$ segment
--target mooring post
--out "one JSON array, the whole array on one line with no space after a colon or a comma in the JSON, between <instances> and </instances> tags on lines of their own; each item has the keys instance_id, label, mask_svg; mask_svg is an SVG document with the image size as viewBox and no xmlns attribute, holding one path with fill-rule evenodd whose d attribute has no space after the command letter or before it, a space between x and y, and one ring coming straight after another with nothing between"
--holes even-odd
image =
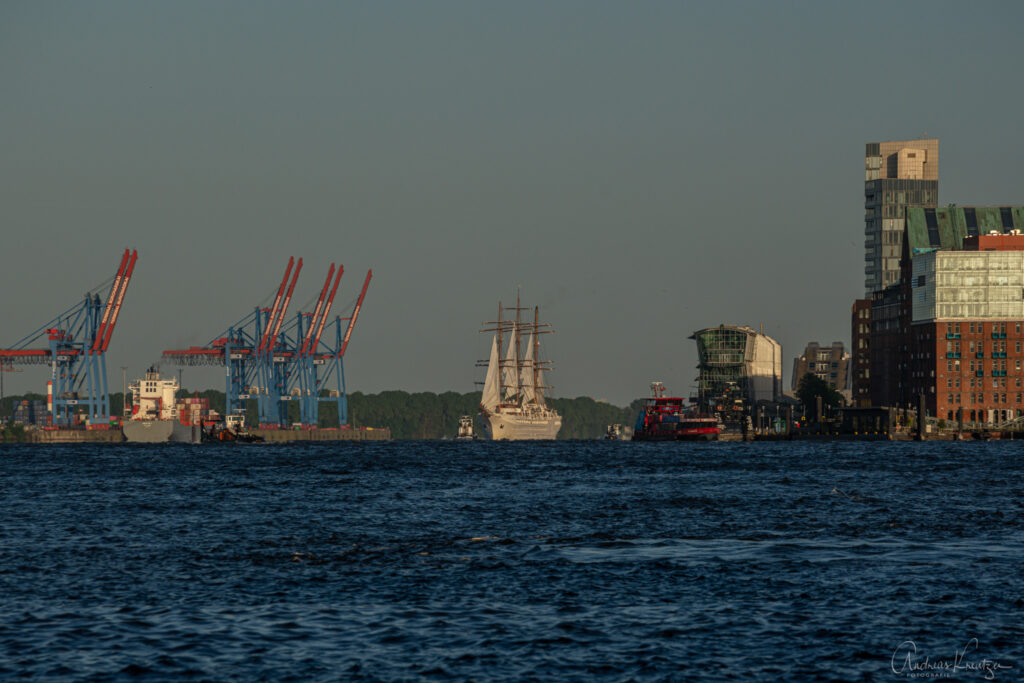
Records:
<instances>
[{"instance_id":1,"label":"mooring post","mask_svg":"<svg viewBox=\"0 0 1024 683\"><path fill-rule=\"evenodd\" d=\"M918 409L917 413L918 423L918 440L923 442L926 438L926 423L925 400L925 394L918 394Z\"/></svg>"}]
</instances>

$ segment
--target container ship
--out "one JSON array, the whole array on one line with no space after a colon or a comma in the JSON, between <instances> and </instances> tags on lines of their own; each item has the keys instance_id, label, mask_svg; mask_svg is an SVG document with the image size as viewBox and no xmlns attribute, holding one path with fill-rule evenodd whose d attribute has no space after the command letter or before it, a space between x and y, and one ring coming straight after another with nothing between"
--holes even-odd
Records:
<instances>
[{"instance_id":1,"label":"container ship","mask_svg":"<svg viewBox=\"0 0 1024 683\"><path fill-rule=\"evenodd\" d=\"M121 424L126 441L148 443L171 442L199 443L203 440L204 425L213 425L221 420L216 412L209 409L209 398L187 398L177 399L179 384L176 379L163 379L153 367L145 373L145 379L131 381L128 388L132 395L131 415Z\"/></svg>"},{"instance_id":2,"label":"container ship","mask_svg":"<svg viewBox=\"0 0 1024 683\"><path fill-rule=\"evenodd\" d=\"M660 382L654 382L651 386L652 397L647 398L637 418L632 439L636 441L707 441L718 440L721 428L716 417L701 414L686 406L683 398L665 396L665 386Z\"/></svg>"}]
</instances>

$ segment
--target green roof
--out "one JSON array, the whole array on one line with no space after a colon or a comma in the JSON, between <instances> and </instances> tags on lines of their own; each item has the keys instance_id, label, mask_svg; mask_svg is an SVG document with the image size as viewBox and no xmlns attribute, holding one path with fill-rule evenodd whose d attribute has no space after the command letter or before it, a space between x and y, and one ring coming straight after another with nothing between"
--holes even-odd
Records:
<instances>
[{"instance_id":1,"label":"green roof","mask_svg":"<svg viewBox=\"0 0 1024 683\"><path fill-rule=\"evenodd\" d=\"M961 207L953 205L943 208L906 208L906 239L911 255L939 249L961 249L964 237L989 234L992 230L1005 235L1015 228L1024 231L1024 206L991 206Z\"/></svg>"}]
</instances>

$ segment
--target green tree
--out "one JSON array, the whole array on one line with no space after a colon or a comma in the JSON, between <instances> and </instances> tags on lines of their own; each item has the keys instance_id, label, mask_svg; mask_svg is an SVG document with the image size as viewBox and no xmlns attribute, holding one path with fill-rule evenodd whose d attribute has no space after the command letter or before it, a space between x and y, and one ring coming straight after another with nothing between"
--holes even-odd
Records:
<instances>
[{"instance_id":1,"label":"green tree","mask_svg":"<svg viewBox=\"0 0 1024 683\"><path fill-rule=\"evenodd\" d=\"M797 396L803 404L806 411L811 412L815 410L817 397L822 397L823 407L841 407L845 402L842 395L833 385L829 384L812 373L807 373L800 378L796 392Z\"/></svg>"}]
</instances>

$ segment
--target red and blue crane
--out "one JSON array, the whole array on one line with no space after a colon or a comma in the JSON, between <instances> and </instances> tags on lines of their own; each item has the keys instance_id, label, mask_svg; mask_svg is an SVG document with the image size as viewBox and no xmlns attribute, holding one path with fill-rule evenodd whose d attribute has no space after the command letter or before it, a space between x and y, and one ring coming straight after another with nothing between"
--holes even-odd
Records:
<instances>
[{"instance_id":1,"label":"red and blue crane","mask_svg":"<svg viewBox=\"0 0 1024 683\"><path fill-rule=\"evenodd\" d=\"M335 402L338 410L338 426L347 425L347 399L344 376L343 357L372 275L369 271L351 316L333 318L334 335L324 336L344 267L331 263L313 313L298 312L294 318L288 319L288 312L303 263L291 257L270 308L257 308L204 346L163 352L164 359L179 365L223 365L226 369L226 413L230 415L245 411L246 400L256 399L260 426L268 428L289 426L288 405L296 400L299 405L299 420L304 427L318 427L320 402ZM333 390L327 389L332 378L337 388ZM347 322L345 334L341 332L343 322Z\"/></svg>"},{"instance_id":2,"label":"red and blue crane","mask_svg":"<svg viewBox=\"0 0 1024 683\"><path fill-rule=\"evenodd\" d=\"M51 382L48 394L48 408L53 425L66 426L73 424L75 410L84 409L86 418L93 422L107 422L111 419L106 369L106 355L137 261L137 251L126 249L105 301L96 293L87 293L82 301L57 316L10 347L0 350L0 364L26 364L49 365L51 369Z\"/></svg>"}]
</instances>

